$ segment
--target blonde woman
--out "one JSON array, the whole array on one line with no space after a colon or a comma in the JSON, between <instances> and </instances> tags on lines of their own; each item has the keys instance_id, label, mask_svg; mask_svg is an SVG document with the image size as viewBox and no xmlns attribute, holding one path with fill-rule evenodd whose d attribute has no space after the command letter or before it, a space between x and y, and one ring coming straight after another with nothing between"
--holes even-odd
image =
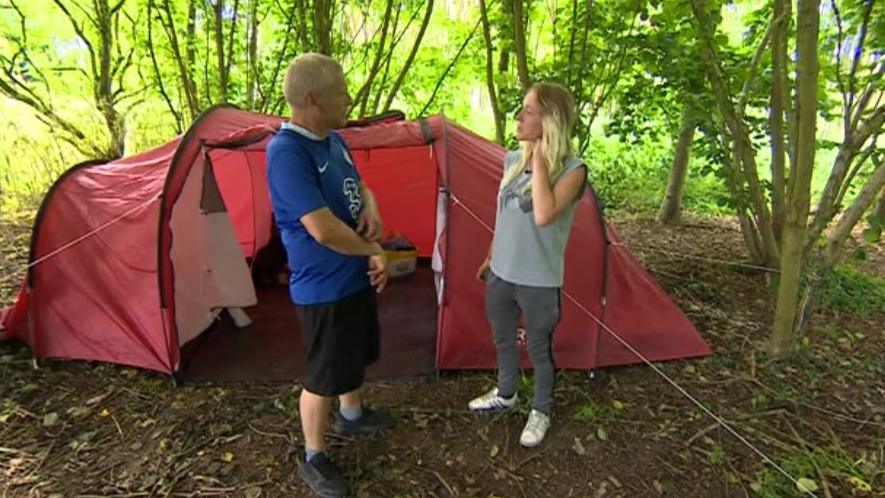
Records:
<instances>
[{"instance_id":1,"label":"blonde woman","mask_svg":"<svg viewBox=\"0 0 885 498\"><path fill-rule=\"evenodd\" d=\"M574 155L571 138L576 115L574 99L566 88L554 83L537 83L524 96L523 108L518 115L516 135L521 148L507 153L497 199L497 211L494 238L487 257L478 270L477 277L486 283L486 310L497 352L498 368L498 386L469 402L469 409L476 411L490 411L510 409L516 405L519 362L517 322L521 312L524 322L528 351L534 367L534 396L532 409L519 441L524 447L534 447L542 442L550 425L550 416L553 400L555 366L552 351L553 332L560 319L561 292L564 268L564 253L576 206L586 184L587 171L583 161Z\"/></svg>"}]
</instances>

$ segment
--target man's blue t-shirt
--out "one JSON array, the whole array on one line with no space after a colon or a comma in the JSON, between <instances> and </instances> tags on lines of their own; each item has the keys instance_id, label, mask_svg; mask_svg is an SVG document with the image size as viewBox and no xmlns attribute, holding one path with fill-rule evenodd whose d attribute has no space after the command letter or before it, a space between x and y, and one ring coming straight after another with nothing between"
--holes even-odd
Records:
<instances>
[{"instance_id":1,"label":"man's blue t-shirt","mask_svg":"<svg viewBox=\"0 0 885 498\"><path fill-rule=\"evenodd\" d=\"M367 257L344 255L318 243L309 233L300 220L302 216L326 206L337 218L354 229L363 206L360 190L361 178L343 139L333 132L323 139L307 130L287 122L269 142L266 152L267 175L272 206L291 270L290 293L294 304L308 305L332 302L364 289L370 285L367 273Z\"/></svg>"}]
</instances>

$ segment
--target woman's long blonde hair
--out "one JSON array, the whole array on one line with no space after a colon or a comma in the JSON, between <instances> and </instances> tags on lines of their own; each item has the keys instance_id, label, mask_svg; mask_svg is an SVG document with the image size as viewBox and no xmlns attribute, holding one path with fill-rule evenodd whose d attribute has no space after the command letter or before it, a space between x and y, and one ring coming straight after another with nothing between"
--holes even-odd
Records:
<instances>
[{"instance_id":1,"label":"woman's long blonde hair","mask_svg":"<svg viewBox=\"0 0 885 498\"><path fill-rule=\"evenodd\" d=\"M535 92L541 108L542 122L542 139L547 144L546 157L551 184L561 175L565 166L564 160L573 153L572 135L576 117L576 108L574 98L568 89L556 83L546 82L541 82L533 84L528 93ZM507 185L523 173L531 156L533 144L525 141L520 143L521 156L504 174L505 180L503 184ZM531 193L531 182L528 182L522 194Z\"/></svg>"}]
</instances>

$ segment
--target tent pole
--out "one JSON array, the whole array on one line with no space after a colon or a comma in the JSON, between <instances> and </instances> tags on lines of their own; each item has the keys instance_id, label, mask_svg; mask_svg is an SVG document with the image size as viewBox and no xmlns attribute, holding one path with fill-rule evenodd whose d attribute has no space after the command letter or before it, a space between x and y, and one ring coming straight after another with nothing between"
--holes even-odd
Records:
<instances>
[{"instance_id":1,"label":"tent pole","mask_svg":"<svg viewBox=\"0 0 885 498\"><path fill-rule=\"evenodd\" d=\"M27 303L28 305L27 310L28 333L31 345L32 357L31 363L34 370L38 370L39 368L35 328L33 322L33 309L32 288L30 284L26 286Z\"/></svg>"}]
</instances>

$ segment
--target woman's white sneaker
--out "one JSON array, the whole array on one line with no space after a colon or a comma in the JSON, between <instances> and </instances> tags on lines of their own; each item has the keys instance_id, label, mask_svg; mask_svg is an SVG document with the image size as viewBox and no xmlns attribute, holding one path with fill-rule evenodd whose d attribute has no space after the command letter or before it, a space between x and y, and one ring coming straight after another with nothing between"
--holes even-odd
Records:
<instances>
[{"instance_id":1,"label":"woman's white sneaker","mask_svg":"<svg viewBox=\"0 0 885 498\"><path fill-rule=\"evenodd\" d=\"M471 411L495 411L512 409L516 405L517 397L516 392L511 398L506 398L499 396L497 387L484 394L470 401L468 406Z\"/></svg>"},{"instance_id":2,"label":"woman's white sneaker","mask_svg":"<svg viewBox=\"0 0 885 498\"><path fill-rule=\"evenodd\" d=\"M526 424L521 434L520 440L520 444L525 447L534 447L540 444L543 440L550 425L550 420L548 415L533 409L529 416Z\"/></svg>"}]
</instances>

